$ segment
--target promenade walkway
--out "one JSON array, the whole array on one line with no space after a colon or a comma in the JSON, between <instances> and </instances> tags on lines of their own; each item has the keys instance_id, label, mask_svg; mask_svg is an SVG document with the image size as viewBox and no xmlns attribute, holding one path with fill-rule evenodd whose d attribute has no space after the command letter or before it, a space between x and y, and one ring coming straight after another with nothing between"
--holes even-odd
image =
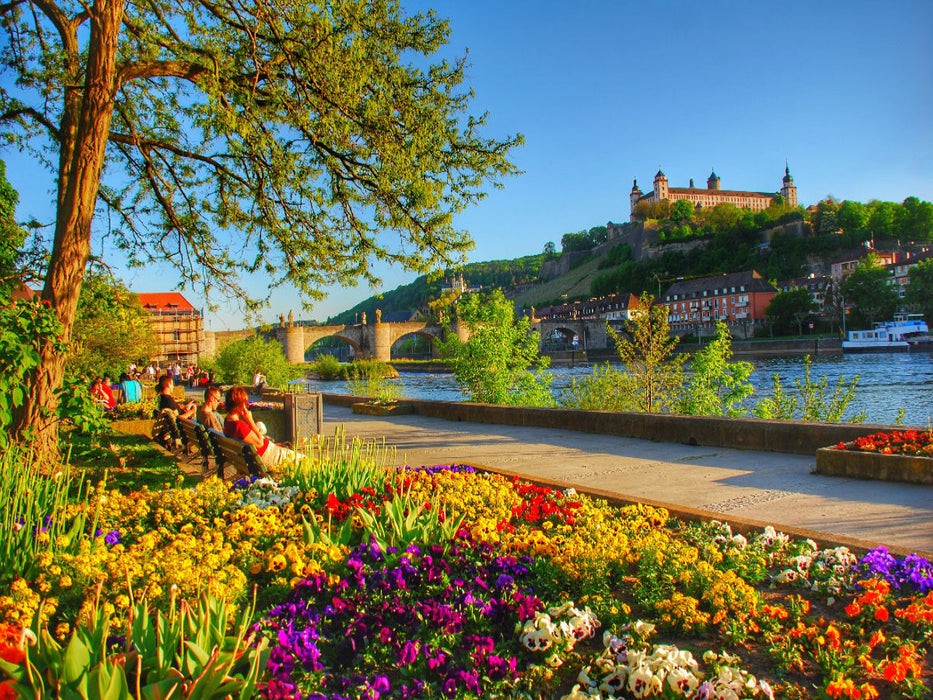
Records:
<instances>
[{"instance_id":1,"label":"promenade walkway","mask_svg":"<svg viewBox=\"0 0 933 700\"><path fill-rule=\"evenodd\" d=\"M771 524L788 531L812 530L811 536L845 544L869 547L880 544L933 557L933 487L814 475L815 457L809 456L663 443L555 429L458 422L415 415L376 417L355 415L350 408L327 404L324 411L324 435L332 435L341 424L347 437L382 438L397 449L398 463L416 466L457 463L467 463L578 488L680 509L706 511L715 517Z\"/></svg>"}]
</instances>

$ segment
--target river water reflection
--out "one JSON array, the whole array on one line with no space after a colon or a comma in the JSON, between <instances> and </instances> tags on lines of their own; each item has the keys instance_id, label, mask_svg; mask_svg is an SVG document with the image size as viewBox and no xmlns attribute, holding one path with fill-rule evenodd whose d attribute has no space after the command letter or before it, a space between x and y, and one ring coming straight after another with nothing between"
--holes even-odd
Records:
<instances>
[{"instance_id":1,"label":"river water reflection","mask_svg":"<svg viewBox=\"0 0 933 700\"><path fill-rule=\"evenodd\" d=\"M933 419L933 354L926 352L904 353L861 354L812 358L811 379L817 381L827 376L827 394L833 393L840 375L851 381L857 374L860 378L855 398L845 417L861 412L866 413L866 423L893 423L901 407L905 410L904 425L928 427ZM772 393L772 376L777 373L786 393L793 388L795 380L802 380L806 368L803 357L756 360L752 381L756 392L748 403L751 407L761 398ZM412 373L404 372L400 380L405 398L459 401L464 399L452 375L445 373ZM573 367L558 365L551 368L554 379L552 388L556 396L576 378L581 378L592 372L592 365L578 364ZM318 382L318 390L334 393L348 393L347 382Z\"/></svg>"}]
</instances>

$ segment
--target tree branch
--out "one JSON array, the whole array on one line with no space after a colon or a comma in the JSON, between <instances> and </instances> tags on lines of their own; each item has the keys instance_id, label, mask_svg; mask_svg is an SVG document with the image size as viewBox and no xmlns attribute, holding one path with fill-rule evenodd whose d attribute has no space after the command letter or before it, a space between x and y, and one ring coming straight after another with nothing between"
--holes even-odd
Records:
<instances>
[{"instance_id":1,"label":"tree branch","mask_svg":"<svg viewBox=\"0 0 933 700\"><path fill-rule=\"evenodd\" d=\"M24 107L22 108L10 110L3 114L0 114L0 121L10 121L25 116L31 117L35 121L45 127L57 141L60 137L60 133L53 123L32 107Z\"/></svg>"}]
</instances>

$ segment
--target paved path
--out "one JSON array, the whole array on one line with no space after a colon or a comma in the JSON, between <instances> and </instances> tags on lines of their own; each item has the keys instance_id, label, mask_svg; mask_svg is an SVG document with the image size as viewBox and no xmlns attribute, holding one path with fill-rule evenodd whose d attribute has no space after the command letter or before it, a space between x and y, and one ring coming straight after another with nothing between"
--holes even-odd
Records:
<instances>
[{"instance_id":1,"label":"paved path","mask_svg":"<svg viewBox=\"0 0 933 700\"><path fill-rule=\"evenodd\" d=\"M661 502L676 507L708 511L728 517L768 522L778 527L812 530L836 538L850 538L933 555L933 487L813 475L815 457L665 443L552 429L457 422L414 415L377 417L355 415L350 408L327 404L324 408L324 435L332 435L341 423L347 437L386 438L386 444L396 447L399 464L428 465L466 462L562 483L582 489L596 489L629 498Z\"/></svg>"}]
</instances>

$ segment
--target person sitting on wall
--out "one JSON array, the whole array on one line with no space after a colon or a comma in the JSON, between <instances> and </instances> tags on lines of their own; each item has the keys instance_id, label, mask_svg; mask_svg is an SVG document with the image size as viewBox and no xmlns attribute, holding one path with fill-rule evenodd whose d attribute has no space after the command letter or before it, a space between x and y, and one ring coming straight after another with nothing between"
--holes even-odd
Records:
<instances>
[{"instance_id":1,"label":"person sitting on wall","mask_svg":"<svg viewBox=\"0 0 933 700\"><path fill-rule=\"evenodd\" d=\"M157 385L158 399L158 409L160 412L166 409L170 409L176 412L179 417L186 419L190 419L194 416L197 406L195 401L190 401L183 407L177 402L173 395L174 389L174 382L171 376L167 376L160 377Z\"/></svg>"},{"instance_id":2,"label":"person sitting on wall","mask_svg":"<svg viewBox=\"0 0 933 700\"><path fill-rule=\"evenodd\" d=\"M224 435L247 443L256 447L261 463L268 468L274 468L287 459L301 459L302 455L282 446L278 445L261 433L247 407L248 395L244 387L234 386L226 392L225 407L228 412L224 425Z\"/></svg>"},{"instance_id":3,"label":"person sitting on wall","mask_svg":"<svg viewBox=\"0 0 933 700\"><path fill-rule=\"evenodd\" d=\"M267 381L265 376L257 369L253 377L253 387L254 391L259 392L265 386Z\"/></svg>"},{"instance_id":4,"label":"person sitting on wall","mask_svg":"<svg viewBox=\"0 0 933 700\"><path fill-rule=\"evenodd\" d=\"M204 393L204 400L196 414L196 421L208 428L222 433L224 430L224 420L216 410L222 402L220 388L216 385L208 385Z\"/></svg>"},{"instance_id":5,"label":"person sitting on wall","mask_svg":"<svg viewBox=\"0 0 933 700\"><path fill-rule=\"evenodd\" d=\"M90 388L90 392L93 398L100 403L105 410L109 410L114 408L116 404L116 400L109 386L105 385L100 375L93 380Z\"/></svg>"}]
</instances>

